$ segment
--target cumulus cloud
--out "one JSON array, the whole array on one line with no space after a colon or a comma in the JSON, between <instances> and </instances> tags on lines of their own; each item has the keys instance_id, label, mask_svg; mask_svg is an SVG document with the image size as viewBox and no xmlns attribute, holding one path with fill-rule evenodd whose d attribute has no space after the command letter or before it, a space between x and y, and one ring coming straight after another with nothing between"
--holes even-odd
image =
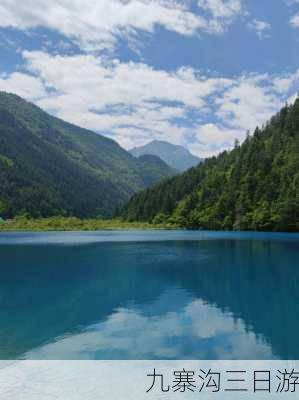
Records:
<instances>
[{"instance_id":1,"label":"cumulus cloud","mask_svg":"<svg viewBox=\"0 0 299 400\"><path fill-rule=\"evenodd\" d=\"M133 35L136 30L142 30L148 32L152 32L158 24L169 30L185 35L191 35L195 30L204 26L204 20L190 12L182 6L171 0L132 0L128 1L118 0L88 0L84 2L80 0L55 0L51 1L43 0L37 1L29 0L20 3L16 0L2 0L0 7L0 27L12 27L24 30L41 26L56 30L69 38L75 39L80 46L86 49L99 49L114 46L118 36Z\"/></svg>"},{"instance_id":2,"label":"cumulus cloud","mask_svg":"<svg viewBox=\"0 0 299 400\"><path fill-rule=\"evenodd\" d=\"M207 123L209 124L204 124L198 127L196 133L196 140L192 148L193 152L197 153L201 155L201 157L208 157L212 154L216 154L221 151L225 149L230 149L234 142L236 138L241 139L240 135L242 131L232 128L227 128L220 124L216 125L215 123Z\"/></svg>"},{"instance_id":3,"label":"cumulus cloud","mask_svg":"<svg viewBox=\"0 0 299 400\"><path fill-rule=\"evenodd\" d=\"M268 22L260 20L255 19L251 21L247 24L247 26L248 28L256 33L260 39L267 38L270 36L271 25Z\"/></svg>"},{"instance_id":4,"label":"cumulus cloud","mask_svg":"<svg viewBox=\"0 0 299 400\"><path fill-rule=\"evenodd\" d=\"M240 78L238 84L233 86L226 91L222 97L216 101L219 107L217 113L219 117L227 122L227 125L235 129L242 129L240 130L253 129L257 124L261 124L264 122L280 108L281 100L273 91L273 87L270 76L256 76L244 76Z\"/></svg>"},{"instance_id":5,"label":"cumulus cloud","mask_svg":"<svg viewBox=\"0 0 299 400\"><path fill-rule=\"evenodd\" d=\"M17 93L24 97L32 100L47 111L63 119L114 138L125 148L129 148L146 143L153 139L166 140L189 147L189 149L200 156L210 156L232 146L236 138L242 141L246 134L247 129L253 130L256 126L265 123L295 91L299 81L299 70L293 73L274 76L270 75L243 74L232 79L224 76L208 77L189 67L183 67L171 72L154 68L144 63L122 62L92 55L53 55L43 52L34 52L24 51L23 55L25 62L22 72L0 77L0 89Z\"/></svg>"},{"instance_id":6,"label":"cumulus cloud","mask_svg":"<svg viewBox=\"0 0 299 400\"><path fill-rule=\"evenodd\" d=\"M75 41L83 50L90 50L113 49L116 45L119 38L129 39L135 38L139 31L153 33L157 26L161 26L170 31L183 35L192 35L202 31L207 32L218 32L224 29L240 11L241 7L240 0L200 0L198 4L201 10L197 12L191 11L189 1L161 0L89 0L82 2L82 0L54 0L50 1L46 0L20 2L16 0L2 0L0 6L0 27L11 27L21 30L28 30L40 27L52 29ZM210 17L204 17L200 11L204 10L210 11Z\"/></svg>"},{"instance_id":7,"label":"cumulus cloud","mask_svg":"<svg viewBox=\"0 0 299 400\"><path fill-rule=\"evenodd\" d=\"M138 63L121 63L117 60L109 61L89 55L67 56L52 56L48 54L39 52L24 52L28 69L42 79L46 86L56 91L39 101L39 105L62 118L85 127L102 132L112 132L115 138L127 148L149 140L152 137L168 139L177 143L181 143L187 130L184 124L184 119L190 110L205 108L205 98L231 85L232 80L223 78L206 78L189 68L181 68L175 72L156 70L146 64Z\"/></svg>"},{"instance_id":8,"label":"cumulus cloud","mask_svg":"<svg viewBox=\"0 0 299 400\"><path fill-rule=\"evenodd\" d=\"M42 98L46 95L46 91L41 80L37 77L32 76L24 73L15 72L10 75L0 75L0 90L8 92L14 93L28 100L33 101Z\"/></svg>"}]
</instances>

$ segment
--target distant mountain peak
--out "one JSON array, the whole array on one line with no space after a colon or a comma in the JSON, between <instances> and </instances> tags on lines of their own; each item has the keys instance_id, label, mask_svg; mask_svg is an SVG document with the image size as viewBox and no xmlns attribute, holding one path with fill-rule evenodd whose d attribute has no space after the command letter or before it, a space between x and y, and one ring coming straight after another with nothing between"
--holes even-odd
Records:
<instances>
[{"instance_id":1,"label":"distant mountain peak","mask_svg":"<svg viewBox=\"0 0 299 400\"><path fill-rule=\"evenodd\" d=\"M175 169L180 171L184 171L190 168L199 164L203 160L192 154L189 150L182 146L170 143L166 141L160 140L154 140L143 146L137 147L130 150L130 152L133 156L138 157L145 155L154 155L160 158L171 167Z\"/></svg>"}]
</instances>

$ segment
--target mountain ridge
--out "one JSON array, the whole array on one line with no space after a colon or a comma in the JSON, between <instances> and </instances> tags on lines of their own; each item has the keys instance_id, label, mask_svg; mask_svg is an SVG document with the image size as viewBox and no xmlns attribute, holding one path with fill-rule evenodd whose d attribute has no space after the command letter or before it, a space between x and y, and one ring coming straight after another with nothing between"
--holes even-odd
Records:
<instances>
[{"instance_id":1,"label":"mountain ridge","mask_svg":"<svg viewBox=\"0 0 299 400\"><path fill-rule=\"evenodd\" d=\"M80 217L106 216L112 216L115 210L123 204L132 194L164 177L173 175L173 170L164 163L153 166L153 162L149 163L136 159L113 140L88 130L69 123L48 114L35 105L26 101L20 97L10 93L0 92L0 215L11 218L16 215L27 213L32 216L72 215Z\"/></svg>"},{"instance_id":2,"label":"mountain ridge","mask_svg":"<svg viewBox=\"0 0 299 400\"><path fill-rule=\"evenodd\" d=\"M199 164L203 160L192 154L188 149L181 146L170 143L166 141L158 140L154 140L143 146L137 147L132 148L129 152L136 157L140 157L142 155L155 155L159 157L171 167L177 170L182 172L190 168Z\"/></svg>"}]
</instances>

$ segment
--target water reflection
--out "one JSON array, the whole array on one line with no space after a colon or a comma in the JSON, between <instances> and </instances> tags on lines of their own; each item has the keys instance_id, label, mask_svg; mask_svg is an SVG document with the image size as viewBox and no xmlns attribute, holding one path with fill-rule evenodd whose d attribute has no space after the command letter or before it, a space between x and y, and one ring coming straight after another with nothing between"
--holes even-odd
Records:
<instances>
[{"instance_id":1,"label":"water reflection","mask_svg":"<svg viewBox=\"0 0 299 400\"><path fill-rule=\"evenodd\" d=\"M254 334L247 331L242 320L235 320L232 315L225 314L215 307L208 304L199 299L195 299L179 310L152 316L147 316L139 310L133 309L118 309L104 321L92 326L80 333L58 339L53 343L43 346L27 353L24 358L35 359L104 359L212 359L249 359L254 358L267 360L273 358L270 346L263 341L258 339ZM175 292L179 297L181 293Z\"/></svg>"},{"instance_id":2,"label":"water reflection","mask_svg":"<svg viewBox=\"0 0 299 400\"><path fill-rule=\"evenodd\" d=\"M92 243L80 246L38 245L1 245L0 290L0 358L85 359L257 359L285 358L298 359L299 352L294 345L299 327L298 315L299 303L299 256L297 241L219 239L198 241Z\"/></svg>"}]
</instances>

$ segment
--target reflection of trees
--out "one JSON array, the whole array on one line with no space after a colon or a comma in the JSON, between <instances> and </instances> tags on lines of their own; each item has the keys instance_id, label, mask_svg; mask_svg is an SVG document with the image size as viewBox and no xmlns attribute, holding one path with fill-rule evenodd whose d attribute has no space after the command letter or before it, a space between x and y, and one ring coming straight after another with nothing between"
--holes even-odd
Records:
<instances>
[{"instance_id":1,"label":"reflection of trees","mask_svg":"<svg viewBox=\"0 0 299 400\"><path fill-rule=\"evenodd\" d=\"M223 241L138 243L111 243L82 246L34 246L1 248L0 286L0 358L13 358L35 347L67 334L78 332L84 328L109 316L116 308L124 306L141 308L144 313L160 314L161 310L154 303L165 291L174 287L180 287L189 292L190 296L201 298L216 305L224 311L229 311L237 318L242 318L249 329L262 336L268 341L277 355L283 358L298 358L299 354L295 344L299 322L296 317L299 303L299 253L295 243L285 243L223 240ZM172 299L163 306L164 311L179 307L185 299L178 298L175 305Z\"/></svg>"},{"instance_id":2,"label":"reflection of trees","mask_svg":"<svg viewBox=\"0 0 299 400\"><path fill-rule=\"evenodd\" d=\"M274 353L283 358L299 359L299 350L295 344L299 327L298 309L299 305L299 249L296 243L284 243L248 241L217 241L213 242L201 242L197 244L199 251L205 251L212 255L212 259L207 260L198 270L191 280L181 275L175 278L180 280L182 285L186 286L200 297L211 303L215 304L224 311L230 311L235 318L242 318L247 328L264 337L272 347Z\"/></svg>"},{"instance_id":3,"label":"reflection of trees","mask_svg":"<svg viewBox=\"0 0 299 400\"><path fill-rule=\"evenodd\" d=\"M128 246L120 244L105 244L99 245L68 247L61 246L39 247L32 247L26 246L17 248L10 246L1 249L0 286L0 358L14 358L32 348L51 341L56 337L77 332L89 325L104 319L112 313L115 308L126 305L130 301L141 303L153 300L162 293L167 282L163 282L146 272L145 277L140 271L142 259L135 255L132 245Z\"/></svg>"}]
</instances>

